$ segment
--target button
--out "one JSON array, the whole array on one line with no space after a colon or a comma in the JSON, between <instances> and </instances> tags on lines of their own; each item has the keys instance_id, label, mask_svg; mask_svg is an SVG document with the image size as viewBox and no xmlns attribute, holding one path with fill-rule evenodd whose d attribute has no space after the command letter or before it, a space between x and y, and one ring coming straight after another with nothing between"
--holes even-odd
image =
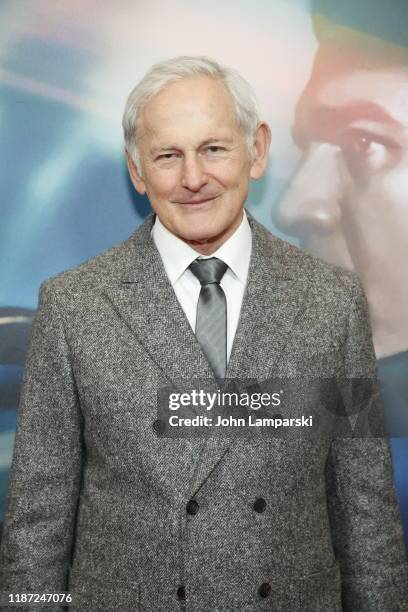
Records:
<instances>
[{"instance_id":1,"label":"button","mask_svg":"<svg viewBox=\"0 0 408 612\"><path fill-rule=\"evenodd\" d=\"M265 598L269 596L271 589L271 585L268 583L266 582L261 584L258 590L260 597Z\"/></svg>"},{"instance_id":2,"label":"button","mask_svg":"<svg viewBox=\"0 0 408 612\"><path fill-rule=\"evenodd\" d=\"M199 505L197 501L193 499L189 500L186 506L186 510L188 514L193 515L197 514L197 513L199 509Z\"/></svg>"},{"instance_id":3,"label":"button","mask_svg":"<svg viewBox=\"0 0 408 612\"><path fill-rule=\"evenodd\" d=\"M253 505L253 509L258 513L263 513L266 507L266 500L260 497L256 499Z\"/></svg>"},{"instance_id":4,"label":"button","mask_svg":"<svg viewBox=\"0 0 408 612\"><path fill-rule=\"evenodd\" d=\"M165 428L165 423L161 420L160 419L156 419L153 423L152 428L153 426L153 430L158 434L160 434L164 433L166 426Z\"/></svg>"},{"instance_id":5,"label":"button","mask_svg":"<svg viewBox=\"0 0 408 612\"><path fill-rule=\"evenodd\" d=\"M185 586L184 585L180 585L177 590L177 596L180 601L185 600L186 596Z\"/></svg>"}]
</instances>

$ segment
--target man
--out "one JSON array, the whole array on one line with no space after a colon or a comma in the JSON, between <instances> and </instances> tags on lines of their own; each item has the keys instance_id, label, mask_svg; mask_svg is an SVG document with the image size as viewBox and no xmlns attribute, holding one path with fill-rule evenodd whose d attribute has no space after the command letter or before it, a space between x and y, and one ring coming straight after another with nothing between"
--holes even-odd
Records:
<instances>
[{"instance_id":1,"label":"man","mask_svg":"<svg viewBox=\"0 0 408 612\"><path fill-rule=\"evenodd\" d=\"M297 105L293 134L304 155L296 174L280 203L276 217L277 225L287 233L298 237L305 250L330 262L358 272L368 299L384 399L390 427L396 471L396 478L408 549L408 279L405 263L408 259L408 94L408 38L407 33L408 3L396 0L389 5L379 0L369 0L337 2L333 0L314 0L314 27L320 44L310 79Z\"/></svg>"},{"instance_id":2,"label":"man","mask_svg":"<svg viewBox=\"0 0 408 612\"><path fill-rule=\"evenodd\" d=\"M272 377L377 377L364 297L355 276L315 260L274 237L243 210L250 179L259 179L266 167L270 138L269 126L259 120L250 87L237 73L206 58L180 57L154 66L129 96L123 119L129 172L137 192L148 195L155 214L124 243L72 270L58 275L42 285L22 393L2 551L1 589L10 592L72 592L74 610L214 611L293 610L404 610L408 597L406 568L388 445L384 438L354 439L257 438L232 440L227 437L173 438L161 436L163 422L156 418L157 390L183 380L245 379L262 381Z\"/></svg>"}]
</instances>

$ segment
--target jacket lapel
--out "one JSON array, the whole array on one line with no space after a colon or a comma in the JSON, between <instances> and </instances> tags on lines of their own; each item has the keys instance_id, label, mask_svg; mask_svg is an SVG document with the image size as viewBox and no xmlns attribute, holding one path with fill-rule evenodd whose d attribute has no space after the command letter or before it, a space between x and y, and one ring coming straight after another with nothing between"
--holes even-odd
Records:
<instances>
[{"instance_id":1,"label":"jacket lapel","mask_svg":"<svg viewBox=\"0 0 408 612\"><path fill-rule=\"evenodd\" d=\"M255 379L260 382L274 375L274 367L278 363L293 326L305 307L309 282L308 278L300 278L293 261L293 252L290 246L272 235L261 225L248 215L252 230L253 246L246 291L243 301L240 318L227 371L227 378L241 378Z\"/></svg>"},{"instance_id":2,"label":"jacket lapel","mask_svg":"<svg viewBox=\"0 0 408 612\"><path fill-rule=\"evenodd\" d=\"M164 379L177 386L177 382L194 379L212 379L213 375L209 365L178 301L166 274L159 254L150 235L154 217L151 215L137 232L132 235L127 242L126 254L123 258L119 281L108 286L105 291L117 314L129 328L148 353L153 362L162 370Z\"/></svg>"},{"instance_id":3,"label":"jacket lapel","mask_svg":"<svg viewBox=\"0 0 408 612\"><path fill-rule=\"evenodd\" d=\"M120 249L113 280L105 285L104 291L116 314L133 334L136 341L140 343L162 373L162 386L178 386L193 380L215 381L210 367L179 303L165 272L161 259L151 236L154 218L152 214L145 222L125 243ZM198 467L201 454L205 446L205 438L195 438L181 440L177 439L162 440L163 462L157 457L152 465L160 467L162 481L166 483L170 495L188 499L189 485Z\"/></svg>"}]
</instances>

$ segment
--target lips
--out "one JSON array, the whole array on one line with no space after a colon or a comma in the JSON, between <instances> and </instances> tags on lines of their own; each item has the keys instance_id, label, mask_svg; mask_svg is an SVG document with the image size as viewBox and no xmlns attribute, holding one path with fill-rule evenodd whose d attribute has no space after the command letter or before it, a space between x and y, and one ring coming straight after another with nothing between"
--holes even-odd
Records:
<instances>
[{"instance_id":1,"label":"lips","mask_svg":"<svg viewBox=\"0 0 408 612\"><path fill-rule=\"evenodd\" d=\"M217 197L219 196L215 195L214 196L210 196L202 197L204 196L192 198L188 200L184 201L179 201L178 203L182 205L197 205L205 203L213 200Z\"/></svg>"}]
</instances>

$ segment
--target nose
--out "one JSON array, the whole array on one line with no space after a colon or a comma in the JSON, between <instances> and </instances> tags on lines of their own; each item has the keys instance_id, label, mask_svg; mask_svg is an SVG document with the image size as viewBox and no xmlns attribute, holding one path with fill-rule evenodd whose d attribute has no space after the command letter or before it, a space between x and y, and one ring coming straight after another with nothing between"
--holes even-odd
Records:
<instances>
[{"instance_id":1,"label":"nose","mask_svg":"<svg viewBox=\"0 0 408 612\"><path fill-rule=\"evenodd\" d=\"M311 232L328 233L334 230L340 221L341 215L342 185L338 147L327 143L316 143L311 145L305 154L296 173L280 201L276 210L273 215L273 220L278 228L285 233L301 238L309 237Z\"/></svg>"},{"instance_id":2,"label":"nose","mask_svg":"<svg viewBox=\"0 0 408 612\"><path fill-rule=\"evenodd\" d=\"M194 154L190 155L186 155L183 162L181 183L183 187L193 192L199 192L202 187L208 182L208 177L203 166L203 162Z\"/></svg>"}]
</instances>

